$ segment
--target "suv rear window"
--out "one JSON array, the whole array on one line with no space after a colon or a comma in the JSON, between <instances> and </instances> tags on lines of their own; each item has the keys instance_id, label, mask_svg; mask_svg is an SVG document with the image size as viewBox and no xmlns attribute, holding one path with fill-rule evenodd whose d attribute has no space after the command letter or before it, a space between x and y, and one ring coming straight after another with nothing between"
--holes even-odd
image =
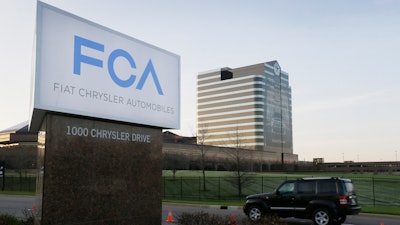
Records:
<instances>
[{"instance_id":1,"label":"suv rear window","mask_svg":"<svg viewBox=\"0 0 400 225\"><path fill-rule=\"evenodd\" d=\"M335 181L331 180L322 180L317 182L318 193L337 193L337 186Z\"/></svg>"},{"instance_id":2,"label":"suv rear window","mask_svg":"<svg viewBox=\"0 0 400 225\"><path fill-rule=\"evenodd\" d=\"M346 190L348 193L354 193L354 187L352 183L350 182L344 182Z\"/></svg>"}]
</instances>

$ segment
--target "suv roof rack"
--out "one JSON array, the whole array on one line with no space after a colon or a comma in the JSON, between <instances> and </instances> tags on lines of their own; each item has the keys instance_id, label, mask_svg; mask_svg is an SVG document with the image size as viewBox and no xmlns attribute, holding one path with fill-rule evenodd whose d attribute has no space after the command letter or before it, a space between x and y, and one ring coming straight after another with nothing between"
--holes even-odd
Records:
<instances>
[{"instance_id":1,"label":"suv roof rack","mask_svg":"<svg viewBox=\"0 0 400 225\"><path fill-rule=\"evenodd\" d=\"M306 178L301 178L297 180L322 180L337 179L342 179L338 177L308 177Z\"/></svg>"}]
</instances>

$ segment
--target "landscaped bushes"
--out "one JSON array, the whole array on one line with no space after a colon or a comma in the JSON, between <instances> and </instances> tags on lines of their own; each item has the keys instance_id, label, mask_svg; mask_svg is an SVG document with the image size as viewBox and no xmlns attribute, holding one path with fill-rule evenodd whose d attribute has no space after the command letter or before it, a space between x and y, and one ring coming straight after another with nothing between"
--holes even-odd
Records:
<instances>
[{"instance_id":1,"label":"landscaped bushes","mask_svg":"<svg viewBox=\"0 0 400 225\"><path fill-rule=\"evenodd\" d=\"M252 221L246 218L236 222L236 217L221 216L210 214L203 212L197 212L195 213L183 213L177 217L177 224L180 225L287 225L287 223L283 222L277 217L264 217L257 221Z\"/></svg>"},{"instance_id":2,"label":"landscaped bushes","mask_svg":"<svg viewBox=\"0 0 400 225\"><path fill-rule=\"evenodd\" d=\"M230 223L230 219L229 216L222 217L224 216L211 215L207 213L203 212L198 212L196 213L183 213L177 217L177 224L180 225L226 225Z\"/></svg>"},{"instance_id":3,"label":"landscaped bushes","mask_svg":"<svg viewBox=\"0 0 400 225\"><path fill-rule=\"evenodd\" d=\"M14 216L6 214L2 214L1 216L0 214L0 224L3 225L21 225L20 219L19 221L15 216Z\"/></svg>"},{"instance_id":4,"label":"landscaped bushes","mask_svg":"<svg viewBox=\"0 0 400 225\"><path fill-rule=\"evenodd\" d=\"M271 216L264 216L266 217L262 217L260 220L256 221L252 221L246 218L241 221L242 222L235 225L287 225L287 223L286 222L282 222L279 217Z\"/></svg>"},{"instance_id":5,"label":"landscaped bushes","mask_svg":"<svg viewBox=\"0 0 400 225\"><path fill-rule=\"evenodd\" d=\"M6 214L0 214L0 225L35 225L35 220L33 216L29 216L25 218L21 219L19 219L16 217L12 215Z\"/></svg>"}]
</instances>

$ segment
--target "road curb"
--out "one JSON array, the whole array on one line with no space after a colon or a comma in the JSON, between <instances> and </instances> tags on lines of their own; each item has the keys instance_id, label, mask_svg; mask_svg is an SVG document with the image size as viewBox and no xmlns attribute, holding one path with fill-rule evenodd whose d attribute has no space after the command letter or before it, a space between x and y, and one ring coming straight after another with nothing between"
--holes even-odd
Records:
<instances>
[{"instance_id":1,"label":"road curb","mask_svg":"<svg viewBox=\"0 0 400 225\"><path fill-rule=\"evenodd\" d=\"M206 208L211 208L225 210L236 209L240 210L244 208L242 206L238 206L220 205L205 205L199 204L181 203L167 202L163 202L163 204L175 205L184 206L186 205L191 207ZM362 215L368 217L372 217L376 218L378 217L383 218L387 218L398 219L400 222L400 215L381 214L371 213L359 213L359 215Z\"/></svg>"},{"instance_id":2,"label":"road curb","mask_svg":"<svg viewBox=\"0 0 400 225\"><path fill-rule=\"evenodd\" d=\"M163 202L163 204L172 205L186 206L202 208L211 208L224 210L233 209L241 209L244 207L240 206L236 206L220 205L205 205L199 204L181 203L167 202Z\"/></svg>"},{"instance_id":3,"label":"road curb","mask_svg":"<svg viewBox=\"0 0 400 225\"><path fill-rule=\"evenodd\" d=\"M362 215L367 217L371 217L378 218L376 217L383 218L387 218L396 219L400 220L400 215L396 215L384 214L366 213L359 213L359 215Z\"/></svg>"}]
</instances>

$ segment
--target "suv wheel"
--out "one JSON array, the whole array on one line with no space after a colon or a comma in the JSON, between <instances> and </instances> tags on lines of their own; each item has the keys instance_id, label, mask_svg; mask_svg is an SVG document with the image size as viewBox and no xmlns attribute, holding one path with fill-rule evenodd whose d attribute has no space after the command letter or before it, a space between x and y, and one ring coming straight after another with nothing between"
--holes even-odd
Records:
<instances>
[{"instance_id":1,"label":"suv wheel","mask_svg":"<svg viewBox=\"0 0 400 225\"><path fill-rule=\"evenodd\" d=\"M321 208L316 210L315 210L313 214L312 221L313 219L314 224L319 225L326 225L330 224L332 219L330 214L328 210L323 208Z\"/></svg>"},{"instance_id":2,"label":"suv wheel","mask_svg":"<svg viewBox=\"0 0 400 225\"><path fill-rule=\"evenodd\" d=\"M255 221L261 219L262 213L262 211L260 207L256 205L253 205L249 207L248 212L248 216L250 220Z\"/></svg>"}]
</instances>

